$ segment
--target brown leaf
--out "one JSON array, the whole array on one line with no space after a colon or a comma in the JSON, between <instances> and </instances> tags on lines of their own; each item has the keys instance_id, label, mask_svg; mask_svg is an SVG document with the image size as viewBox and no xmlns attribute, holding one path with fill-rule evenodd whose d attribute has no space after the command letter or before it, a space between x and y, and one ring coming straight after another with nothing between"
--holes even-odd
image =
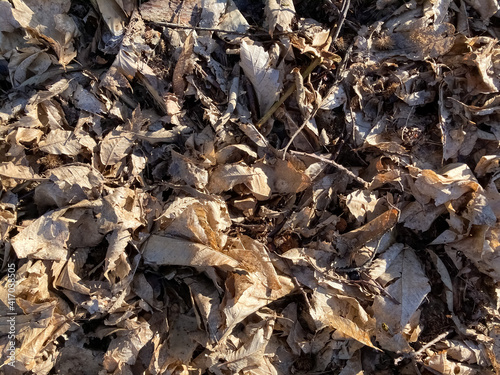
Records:
<instances>
[{"instance_id":1,"label":"brown leaf","mask_svg":"<svg viewBox=\"0 0 500 375\"><path fill-rule=\"evenodd\" d=\"M40 150L50 154L59 155L63 155L74 156L78 155L82 147L72 131L70 131L55 129L50 132L45 139L39 143Z\"/></svg>"},{"instance_id":2,"label":"brown leaf","mask_svg":"<svg viewBox=\"0 0 500 375\"><path fill-rule=\"evenodd\" d=\"M253 195L259 200L265 200L269 198L271 194L271 190L268 183L268 178L262 169L249 167L243 164L227 164L216 167L214 171L212 171L207 188L211 193L219 193L230 190L238 186L243 186L245 191L246 190Z\"/></svg>"},{"instance_id":3,"label":"brown leaf","mask_svg":"<svg viewBox=\"0 0 500 375\"><path fill-rule=\"evenodd\" d=\"M239 263L238 261L223 253L213 249L206 245L175 238L152 235L148 240L143 251L143 256L145 264L158 265L177 265L197 267L217 266L225 270L230 270L238 267Z\"/></svg>"},{"instance_id":4,"label":"brown leaf","mask_svg":"<svg viewBox=\"0 0 500 375\"><path fill-rule=\"evenodd\" d=\"M109 132L103 140L100 145L100 153L99 155L101 162L105 167L111 165L115 164L120 161L126 156L128 155L132 147L134 140L133 134L126 132L119 128Z\"/></svg>"},{"instance_id":5,"label":"brown leaf","mask_svg":"<svg viewBox=\"0 0 500 375\"><path fill-rule=\"evenodd\" d=\"M66 0L49 1L15 0L13 14L17 21L33 35L38 38L49 43L56 53L60 63L64 66L70 63L77 54L73 46L73 38L79 34L78 30L75 23L71 17L66 14L70 8L70 1Z\"/></svg>"}]
</instances>

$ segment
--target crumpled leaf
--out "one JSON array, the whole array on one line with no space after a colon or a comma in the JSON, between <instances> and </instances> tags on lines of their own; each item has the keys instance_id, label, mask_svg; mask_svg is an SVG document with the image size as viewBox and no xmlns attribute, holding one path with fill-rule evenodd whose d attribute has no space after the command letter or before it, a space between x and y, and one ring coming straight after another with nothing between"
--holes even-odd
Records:
<instances>
[{"instance_id":1,"label":"crumpled leaf","mask_svg":"<svg viewBox=\"0 0 500 375\"><path fill-rule=\"evenodd\" d=\"M76 52L73 45L73 38L80 34L74 21L67 13L70 8L70 1L66 0L49 1L15 0L13 14L19 24L31 33L42 42L46 42L53 48L57 55L60 63L64 66L68 65L76 56Z\"/></svg>"},{"instance_id":2,"label":"crumpled leaf","mask_svg":"<svg viewBox=\"0 0 500 375\"><path fill-rule=\"evenodd\" d=\"M276 159L268 163L258 162L254 164L255 170L259 172L262 171L267 177L268 183L273 193L284 194L292 194L300 192L306 189L310 183L310 179L302 172L296 169L290 161L285 161L281 159Z\"/></svg>"},{"instance_id":3,"label":"crumpled leaf","mask_svg":"<svg viewBox=\"0 0 500 375\"><path fill-rule=\"evenodd\" d=\"M373 212L377 204L378 197L372 192L359 190L348 195L346 203L349 210L355 217L358 222L364 222L364 219L367 214Z\"/></svg>"},{"instance_id":4,"label":"crumpled leaf","mask_svg":"<svg viewBox=\"0 0 500 375\"><path fill-rule=\"evenodd\" d=\"M104 269L104 275L108 280L113 281L117 279L122 280L128 275L131 269L125 249L131 239L131 233L126 229L116 229L109 235L108 240L109 246L106 255L106 259Z\"/></svg>"},{"instance_id":5,"label":"crumpled leaf","mask_svg":"<svg viewBox=\"0 0 500 375\"><path fill-rule=\"evenodd\" d=\"M135 364L139 352L152 338L153 334L147 322L141 322L133 320L127 320L124 324L124 330L119 332L117 337L112 340L104 357L103 364L105 369L110 372L122 369L124 365L131 365Z\"/></svg>"},{"instance_id":6,"label":"crumpled leaf","mask_svg":"<svg viewBox=\"0 0 500 375\"><path fill-rule=\"evenodd\" d=\"M295 16L295 8L293 2L282 1L276 0L267 0L265 8L266 22L268 26L269 32L272 38L275 29L278 27L279 31L284 32L291 31L291 24Z\"/></svg>"},{"instance_id":7,"label":"crumpled leaf","mask_svg":"<svg viewBox=\"0 0 500 375\"><path fill-rule=\"evenodd\" d=\"M358 312L349 304L334 296L328 296L324 289L320 287L315 292L312 297L312 304L313 308L310 312L316 324L316 328L320 329L326 326L332 327L337 330L342 334L354 339L362 343L367 346L377 349L371 342L370 333L373 323L370 319L363 324L359 321L353 322ZM358 309L362 309L360 305Z\"/></svg>"},{"instance_id":8,"label":"crumpled leaf","mask_svg":"<svg viewBox=\"0 0 500 375\"><path fill-rule=\"evenodd\" d=\"M68 223L61 218L67 210L62 210L50 211L41 216L23 229L12 240L12 245L18 257L23 258L45 259L58 261L66 258L67 252L67 242L69 238L69 228Z\"/></svg>"},{"instance_id":9,"label":"crumpled leaf","mask_svg":"<svg viewBox=\"0 0 500 375\"><path fill-rule=\"evenodd\" d=\"M466 164L458 163L450 164L438 174L431 170L424 170L420 171L414 185L424 199L433 198L436 206L459 198L468 192L473 193L470 202L467 208L468 212L466 216L472 224L481 225L488 225L493 226L496 222L496 217L485 196L484 191L475 178L472 172Z\"/></svg>"},{"instance_id":10,"label":"crumpled leaf","mask_svg":"<svg viewBox=\"0 0 500 375\"><path fill-rule=\"evenodd\" d=\"M249 167L243 164L227 164L216 167L212 172L206 189L213 193L220 193L238 187L244 192L247 191L253 195L259 200L267 200L271 195L271 189L268 183L268 178L264 172L259 168L255 168Z\"/></svg>"},{"instance_id":11,"label":"crumpled leaf","mask_svg":"<svg viewBox=\"0 0 500 375\"><path fill-rule=\"evenodd\" d=\"M99 197L104 183L104 178L97 170L85 164L71 164L52 169L48 175L48 180L39 185L35 189L35 197L34 195L35 204L41 209L55 205L60 208L76 203L85 199L95 199Z\"/></svg>"},{"instance_id":12,"label":"crumpled leaf","mask_svg":"<svg viewBox=\"0 0 500 375\"><path fill-rule=\"evenodd\" d=\"M174 182L182 181L191 186L201 189L207 185L208 181L208 172L203 168L197 165L194 160L173 151L171 152L172 160L169 166L169 173L173 178Z\"/></svg>"}]
</instances>

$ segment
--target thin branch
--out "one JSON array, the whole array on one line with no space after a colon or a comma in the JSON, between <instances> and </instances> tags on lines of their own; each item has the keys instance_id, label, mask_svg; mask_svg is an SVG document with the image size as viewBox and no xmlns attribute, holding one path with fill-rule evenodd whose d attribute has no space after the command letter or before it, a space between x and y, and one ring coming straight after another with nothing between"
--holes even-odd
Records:
<instances>
[{"instance_id":1,"label":"thin branch","mask_svg":"<svg viewBox=\"0 0 500 375\"><path fill-rule=\"evenodd\" d=\"M452 330L448 330L438 336L428 343L424 345L424 346L414 353L413 352L413 356L418 356L424 352L424 351L430 347L443 339L451 333L454 331Z\"/></svg>"},{"instance_id":2,"label":"thin branch","mask_svg":"<svg viewBox=\"0 0 500 375\"><path fill-rule=\"evenodd\" d=\"M269 120L274 113L296 89L295 83L293 83L282 96L278 101L273 104L273 105L261 119L257 122L256 127L259 129ZM322 61L322 57L316 57L302 74L303 79L304 78L308 77L317 66L319 66Z\"/></svg>"},{"instance_id":3,"label":"thin branch","mask_svg":"<svg viewBox=\"0 0 500 375\"><path fill-rule=\"evenodd\" d=\"M343 26L345 20L350 6L350 0L344 0L342 5L342 9L341 9L337 27L332 35L332 42L335 42L337 39Z\"/></svg>"},{"instance_id":4,"label":"thin branch","mask_svg":"<svg viewBox=\"0 0 500 375\"><path fill-rule=\"evenodd\" d=\"M361 178L355 175L349 170L345 167L339 164L334 161L318 155L302 152L290 150L289 153L300 156L309 157L316 159L334 166L336 168L344 172L345 173L355 181L362 185L364 188L368 188L368 182L367 182Z\"/></svg>"},{"instance_id":5,"label":"thin branch","mask_svg":"<svg viewBox=\"0 0 500 375\"><path fill-rule=\"evenodd\" d=\"M318 108L315 108L312 113L309 114L304 120L302 124L295 132L292 136L287 144L282 151L283 153L283 159L285 159L288 149L291 145L298 134L300 134L303 130L309 121L316 115Z\"/></svg>"},{"instance_id":6,"label":"thin branch","mask_svg":"<svg viewBox=\"0 0 500 375\"><path fill-rule=\"evenodd\" d=\"M253 34L246 32L241 32L229 30L220 29L216 28L209 28L193 26L179 24L166 22L153 22L159 25L177 29L185 29L199 31L218 32L222 33L239 35L244 36L269 36L269 33L263 33Z\"/></svg>"}]
</instances>

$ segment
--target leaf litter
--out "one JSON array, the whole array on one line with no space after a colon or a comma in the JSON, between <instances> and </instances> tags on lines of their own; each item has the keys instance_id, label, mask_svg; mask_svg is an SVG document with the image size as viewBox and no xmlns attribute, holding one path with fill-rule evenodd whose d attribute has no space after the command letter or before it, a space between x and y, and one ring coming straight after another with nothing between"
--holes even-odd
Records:
<instances>
[{"instance_id":1,"label":"leaf litter","mask_svg":"<svg viewBox=\"0 0 500 375\"><path fill-rule=\"evenodd\" d=\"M500 374L500 261L500 178L500 79L500 7L494 0L393 1L326 1L163 0L59 1L1 0L0 51L0 265L0 372L7 374L392 374ZM9 264L15 264L15 291L9 286ZM16 337L9 336L9 316L16 316ZM15 361L8 354L14 343Z\"/></svg>"}]
</instances>

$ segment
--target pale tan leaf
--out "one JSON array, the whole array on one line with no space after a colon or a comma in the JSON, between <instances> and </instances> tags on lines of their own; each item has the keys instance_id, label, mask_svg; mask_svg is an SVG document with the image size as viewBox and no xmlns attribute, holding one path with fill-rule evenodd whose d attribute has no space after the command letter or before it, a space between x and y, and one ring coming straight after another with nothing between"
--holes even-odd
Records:
<instances>
[{"instance_id":1,"label":"pale tan leaf","mask_svg":"<svg viewBox=\"0 0 500 375\"><path fill-rule=\"evenodd\" d=\"M127 156L131 149L134 141L134 137L131 133L123 131L120 129L116 129L106 135L100 145L100 154L99 154L101 162L104 166L106 166L115 164Z\"/></svg>"},{"instance_id":2,"label":"pale tan leaf","mask_svg":"<svg viewBox=\"0 0 500 375\"><path fill-rule=\"evenodd\" d=\"M85 164L72 164L50 169L49 180L41 184L36 187L34 199L37 206L41 208L55 205L61 208L69 204L73 204L84 199L96 199L99 195L104 183L104 179L100 173L95 169Z\"/></svg>"},{"instance_id":3,"label":"pale tan leaf","mask_svg":"<svg viewBox=\"0 0 500 375\"><path fill-rule=\"evenodd\" d=\"M41 179L41 177L34 173L31 168L23 165L15 164L12 162L4 162L0 164L0 176L2 176L17 179L28 180Z\"/></svg>"},{"instance_id":4,"label":"pale tan leaf","mask_svg":"<svg viewBox=\"0 0 500 375\"><path fill-rule=\"evenodd\" d=\"M352 319L356 318L356 314L359 310L353 308L348 304L332 296L328 296L323 288L319 288L312 296L312 304L313 308L310 313L316 323L317 329L321 329L326 326L332 327L340 332L340 333L356 340L367 346L377 349L379 349L371 343L370 331L373 327L372 320L364 324L360 322L355 323Z\"/></svg>"},{"instance_id":5,"label":"pale tan leaf","mask_svg":"<svg viewBox=\"0 0 500 375\"><path fill-rule=\"evenodd\" d=\"M265 12L266 22L268 26L269 32L272 38L276 26L280 32L286 32L291 31L292 22L295 16L295 9L294 5L292 1L274 0L266 0Z\"/></svg>"},{"instance_id":6,"label":"pale tan leaf","mask_svg":"<svg viewBox=\"0 0 500 375\"><path fill-rule=\"evenodd\" d=\"M271 290L264 285L259 273L252 272L247 276L234 273L226 280L226 291L223 303L223 313L226 318L226 326L221 341L229 335L234 327L248 316L261 308L291 292L295 287L293 283L288 277L278 276L279 284L283 287Z\"/></svg>"},{"instance_id":7,"label":"pale tan leaf","mask_svg":"<svg viewBox=\"0 0 500 375\"><path fill-rule=\"evenodd\" d=\"M310 178L294 167L291 162L280 159L276 159L273 164L269 163L259 162L253 165L256 171L264 173L267 177L269 186L270 186L273 193L286 194L294 194L304 190L310 185Z\"/></svg>"},{"instance_id":8,"label":"pale tan leaf","mask_svg":"<svg viewBox=\"0 0 500 375\"><path fill-rule=\"evenodd\" d=\"M345 252L349 249L354 250L358 249L370 241L380 237L397 223L399 215L399 210L392 208L377 217L361 227L353 230L340 236L337 240L336 245L341 252Z\"/></svg>"},{"instance_id":9,"label":"pale tan leaf","mask_svg":"<svg viewBox=\"0 0 500 375\"><path fill-rule=\"evenodd\" d=\"M208 181L208 174L207 170L201 167L193 160L174 151L171 152L172 160L169 167L169 174L173 177L173 181L177 183L181 181L185 182L188 185L195 187L199 189L203 189L207 185Z\"/></svg>"},{"instance_id":10,"label":"pale tan leaf","mask_svg":"<svg viewBox=\"0 0 500 375\"><path fill-rule=\"evenodd\" d=\"M377 320L385 322L393 332L397 333L401 332L420 305L425 297L431 290L428 279L418 258L413 249L407 247L397 255L388 266L386 271L387 275L382 275L386 282L392 282L386 288L387 293L395 299L381 296L376 296L373 306L374 315ZM386 286L384 281L381 286Z\"/></svg>"},{"instance_id":11,"label":"pale tan leaf","mask_svg":"<svg viewBox=\"0 0 500 375\"><path fill-rule=\"evenodd\" d=\"M206 328L210 341L214 343L220 339L221 334L219 327L223 324L220 312L220 306L219 293L213 284L205 278L199 277L187 278L186 282L190 289L191 294Z\"/></svg>"},{"instance_id":12,"label":"pale tan leaf","mask_svg":"<svg viewBox=\"0 0 500 375\"><path fill-rule=\"evenodd\" d=\"M234 31L239 33L246 32L250 27L250 25L234 3L233 1L229 1L226 12L221 18L218 27L223 30ZM240 36L226 33L219 33L219 36L228 40L233 40Z\"/></svg>"},{"instance_id":13,"label":"pale tan leaf","mask_svg":"<svg viewBox=\"0 0 500 375\"><path fill-rule=\"evenodd\" d=\"M239 263L238 261L223 253L215 250L205 245L175 238L156 235L152 235L148 240L143 251L143 256L145 264L158 265L177 265L198 267L217 266L226 270L230 270L238 267Z\"/></svg>"},{"instance_id":14,"label":"pale tan leaf","mask_svg":"<svg viewBox=\"0 0 500 375\"><path fill-rule=\"evenodd\" d=\"M367 214L373 212L377 204L378 197L375 193L368 191L358 190L348 195L346 203L348 208L351 213L356 219L359 222L363 223L365 218Z\"/></svg>"},{"instance_id":15,"label":"pale tan leaf","mask_svg":"<svg viewBox=\"0 0 500 375\"><path fill-rule=\"evenodd\" d=\"M18 257L23 258L59 260L66 259L67 253L67 242L69 238L69 232L68 223L60 219L67 210L61 210L57 211L50 211L40 217L25 228L17 235L12 240L12 245Z\"/></svg>"},{"instance_id":16,"label":"pale tan leaf","mask_svg":"<svg viewBox=\"0 0 500 375\"><path fill-rule=\"evenodd\" d=\"M122 35L127 18L123 11L119 6L117 2L113 0L108 1L104 0L96 0L99 10L102 16L104 21L107 25L110 31L116 36Z\"/></svg>"},{"instance_id":17,"label":"pale tan leaf","mask_svg":"<svg viewBox=\"0 0 500 375\"><path fill-rule=\"evenodd\" d=\"M84 295L90 295L90 288L82 283L82 279L78 275L78 273L84 265L88 257L89 252L89 248L82 248L76 250L70 257L66 262L62 261L59 263L65 263L64 267L55 281L55 285ZM55 274L55 266L51 269Z\"/></svg>"},{"instance_id":18,"label":"pale tan leaf","mask_svg":"<svg viewBox=\"0 0 500 375\"><path fill-rule=\"evenodd\" d=\"M263 47L256 45L249 45L244 41L242 41L240 53L241 59L240 65L248 79L250 80L255 90L260 108L260 116L263 116L274 103L278 99L282 84L280 76L280 72L276 69L269 67L270 61L269 54L265 51Z\"/></svg>"},{"instance_id":19,"label":"pale tan leaf","mask_svg":"<svg viewBox=\"0 0 500 375\"><path fill-rule=\"evenodd\" d=\"M269 198L271 194L271 190L268 184L268 179L265 173L258 168L249 167L243 164L228 164L219 166L211 173L207 189L213 193L220 193L231 189L238 185L244 185L245 188L259 200L265 200Z\"/></svg>"},{"instance_id":20,"label":"pale tan leaf","mask_svg":"<svg viewBox=\"0 0 500 375\"><path fill-rule=\"evenodd\" d=\"M347 97L344 89L342 85L336 85L331 87L322 101L319 107L324 110L331 110L341 106L347 101Z\"/></svg>"},{"instance_id":21,"label":"pale tan leaf","mask_svg":"<svg viewBox=\"0 0 500 375\"><path fill-rule=\"evenodd\" d=\"M106 256L104 268L104 276L113 283L116 279L123 280L128 275L131 270L131 268L125 249L131 239L131 233L126 229L115 229L107 238L109 244Z\"/></svg>"},{"instance_id":22,"label":"pale tan leaf","mask_svg":"<svg viewBox=\"0 0 500 375\"><path fill-rule=\"evenodd\" d=\"M252 337L243 344L239 349L224 356L224 362L216 365L216 369L212 368L212 371L216 371L220 369L226 369L236 374L243 370L262 367L265 363L264 359L265 349L273 333L274 321L272 320L268 320L263 322L258 326L253 328L254 333Z\"/></svg>"},{"instance_id":23,"label":"pale tan leaf","mask_svg":"<svg viewBox=\"0 0 500 375\"><path fill-rule=\"evenodd\" d=\"M61 130L59 129L55 129L50 132L45 139L39 143L40 150L50 154L59 155L63 155L74 156L78 155L81 149L81 146L77 139L72 131Z\"/></svg>"},{"instance_id":24,"label":"pale tan leaf","mask_svg":"<svg viewBox=\"0 0 500 375\"><path fill-rule=\"evenodd\" d=\"M44 40L48 42L57 54L60 63L64 66L70 63L76 55L73 44L73 38L79 34L78 30L75 23L71 17L66 14L70 8L70 1L66 0L48 1L20 0L15 0L13 14L17 21L31 33L36 37Z\"/></svg>"},{"instance_id":25,"label":"pale tan leaf","mask_svg":"<svg viewBox=\"0 0 500 375\"><path fill-rule=\"evenodd\" d=\"M104 357L103 364L106 370L113 372L123 364L134 365L140 350L150 341L153 335L148 323L144 321L139 323L131 320L125 323L126 329L120 334L112 340Z\"/></svg>"},{"instance_id":26,"label":"pale tan leaf","mask_svg":"<svg viewBox=\"0 0 500 375\"><path fill-rule=\"evenodd\" d=\"M200 19L201 0L195 0L184 1L178 0L153 0L142 4L140 8L141 15L145 20L157 22L166 22L179 23L183 25L187 25L196 26Z\"/></svg>"}]
</instances>

